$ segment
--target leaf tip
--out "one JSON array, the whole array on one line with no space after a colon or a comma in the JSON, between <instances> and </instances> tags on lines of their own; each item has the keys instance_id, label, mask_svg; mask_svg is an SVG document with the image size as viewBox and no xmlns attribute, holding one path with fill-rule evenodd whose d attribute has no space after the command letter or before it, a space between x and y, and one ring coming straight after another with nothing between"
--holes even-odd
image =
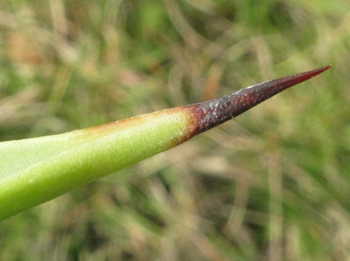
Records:
<instances>
[{"instance_id":1,"label":"leaf tip","mask_svg":"<svg viewBox=\"0 0 350 261\"><path fill-rule=\"evenodd\" d=\"M192 112L197 120L197 126L196 130L193 134L193 136L199 134L235 117L262 102L290 87L312 78L329 69L333 65L329 65L324 67L314 70L265 82L252 86L246 88L231 94L219 98L204 102L186 106L183 107Z\"/></svg>"}]
</instances>

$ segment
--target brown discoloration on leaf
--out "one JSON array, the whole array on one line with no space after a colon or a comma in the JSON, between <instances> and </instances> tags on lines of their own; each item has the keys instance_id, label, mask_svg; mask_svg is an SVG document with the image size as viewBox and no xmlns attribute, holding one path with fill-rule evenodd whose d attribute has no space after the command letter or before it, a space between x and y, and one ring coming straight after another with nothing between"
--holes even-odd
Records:
<instances>
[{"instance_id":1,"label":"brown discoloration on leaf","mask_svg":"<svg viewBox=\"0 0 350 261\"><path fill-rule=\"evenodd\" d=\"M126 129L131 128L134 126L138 126L142 124L155 119L161 116L163 116L180 112L182 109L181 107L177 107L175 108L167 109L150 113L133 117L113 122L110 123L97 126L88 128L81 130L82 131L86 134L95 135L95 134L99 135L103 135L114 132L115 131L120 131Z\"/></svg>"},{"instance_id":2,"label":"brown discoloration on leaf","mask_svg":"<svg viewBox=\"0 0 350 261\"><path fill-rule=\"evenodd\" d=\"M75 135L83 135L84 140L89 139L94 139L125 130L129 130L134 127L139 128L141 132L144 126L148 125L147 129L151 125L155 128L157 128L157 125L163 123L167 121L172 121L177 118L176 122L181 122L183 131L178 132L174 136L170 138L172 142L172 148L186 141L192 137L194 132L197 128L198 124L197 118L190 112L182 107L174 107L176 108L167 109L126 119L110 123L81 130L75 131Z\"/></svg>"},{"instance_id":3,"label":"brown discoloration on leaf","mask_svg":"<svg viewBox=\"0 0 350 261\"><path fill-rule=\"evenodd\" d=\"M233 118L282 91L292 86L307 80L323 72L331 67L330 65L325 67L315 70L299 74L265 82L246 88L234 93L216 99L201 103L185 106L186 109L192 112L197 120L197 128L192 135L196 135L212 128L224 122Z\"/></svg>"},{"instance_id":4,"label":"brown discoloration on leaf","mask_svg":"<svg viewBox=\"0 0 350 261\"><path fill-rule=\"evenodd\" d=\"M121 131L135 127L142 128L143 124L156 124L162 121L166 121L172 117L181 117L181 123L182 121L185 129L173 137L173 147L184 142L196 135L212 128L240 114L280 92L296 84L300 83L317 75L331 67L329 66L315 70L299 74L262 83L246 88L234 93L212 100L201 103L168 109L126 119L115 122L78 131L76 133L84 136L84 138L94 138L107 135L116 131Z\"/></svg>"}]
</instances>

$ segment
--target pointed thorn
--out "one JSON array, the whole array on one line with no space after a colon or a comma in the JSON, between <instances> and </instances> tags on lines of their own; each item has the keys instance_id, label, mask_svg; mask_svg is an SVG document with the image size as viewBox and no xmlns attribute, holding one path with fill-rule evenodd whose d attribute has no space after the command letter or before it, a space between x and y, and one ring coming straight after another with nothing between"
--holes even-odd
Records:
<instances>
[{"instance_id":1,"label":"pointed thorn","mask_svg":"<svg viewBox=\"0 0 350 261\"><path fill-rule=\"evenodd\" d=\"M328 66L315 70L265 82L252 86L246 88L234 93L212 100L196 104L186 106L184 107L194 113L198 121L196 130L193 134L193 136L210 129L224 122L233 118L282 91L292 86L307 80L323 72L331 67L329 64Z\"/></svg>"}]
</instances>

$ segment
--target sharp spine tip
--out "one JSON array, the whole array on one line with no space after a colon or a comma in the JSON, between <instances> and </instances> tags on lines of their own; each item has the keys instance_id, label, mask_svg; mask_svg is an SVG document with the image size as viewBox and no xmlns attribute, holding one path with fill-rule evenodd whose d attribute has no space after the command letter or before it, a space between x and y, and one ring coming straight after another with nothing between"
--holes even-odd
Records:
<instances>
[{"instance_id":1,"label":"sharp spine tip","mask_svg":"<svg viewBox=\"0 0 350 261\"><path fill-rule=\"evenodd\" d=\"M321 73L329 69L333 65L329 65L318 69L310 71L265 82L246 88L234 93L212 100L201 103L185 106L193 112L194 112L198 121L198 127L194 134L195 135L210 129L224 122L233 118L255 106L265 100L290 87L305 81L316 76Z\"/></svg>"}]
</instances>

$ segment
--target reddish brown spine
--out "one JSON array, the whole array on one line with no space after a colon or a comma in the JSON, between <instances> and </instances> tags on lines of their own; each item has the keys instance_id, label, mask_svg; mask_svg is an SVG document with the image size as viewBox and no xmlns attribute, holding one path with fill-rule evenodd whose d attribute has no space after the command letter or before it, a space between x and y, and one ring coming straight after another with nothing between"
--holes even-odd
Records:
<instances>
[{"instance_id":1,"label":"reddish brown spine","mask_svg":"<svg viewBox=\"0 0 350 261\"><path fill-rule=\"evenodd\" d=\"M323 72L331 67L331 65L311 71L302 73L295 75L269 81L245 88L237 92L219 98L204 102L185 106L185 108L190 110L198 120L197 124L197 128L193 134L193 136L208 130L224 122L233 118L282 91L292 86L307 80Z\"/></svg>"}]
</instances>

